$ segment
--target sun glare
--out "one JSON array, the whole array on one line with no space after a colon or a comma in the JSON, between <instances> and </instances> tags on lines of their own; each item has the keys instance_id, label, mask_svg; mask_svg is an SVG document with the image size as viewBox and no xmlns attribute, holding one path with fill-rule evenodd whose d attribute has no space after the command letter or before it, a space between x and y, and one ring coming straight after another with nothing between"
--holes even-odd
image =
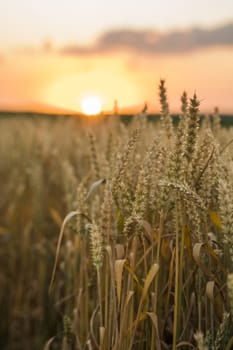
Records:
<instances>
[{"instance_id":1,"label":"sun glare","mask_svg":"<svg viewBox=\"0 0 233 350\"><path fill-rule=\"evenodd\" d=\"M92 96L94 97L88 97L84 98L81 104L82 112L87 115L96 115L100 113L102 108L102 102L99 98Z\"/></svg>"}]
</instances>

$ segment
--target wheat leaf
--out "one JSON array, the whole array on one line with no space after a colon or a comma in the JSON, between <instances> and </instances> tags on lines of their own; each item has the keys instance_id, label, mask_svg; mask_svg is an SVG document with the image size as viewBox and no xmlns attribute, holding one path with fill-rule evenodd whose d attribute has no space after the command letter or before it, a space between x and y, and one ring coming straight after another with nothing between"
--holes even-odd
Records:
<instances>
[{"instance_id":1,"label":"wheat leaf","mask_svg":"<svg viewBox=\"0 0 233 350\"><path fill-rule=\"evenodd\" d=\"M146 277L142 293L141 301L142 299L142 301L146 298L148 290L154 278L157 274L159 269L159 265L157 263L152 265L150 270Z\"/></svg>"},{"instance_id":2,"label":"wheat leaf","mask_svg":"<svg viewBox=\"0 0 233 350\"><path fill-rule=\"evenodd\" d=\"M101 179L97 181L92 184L86 197L86 200L88 200L90 196L91 196L93 192L95 192L98 187L102 184L106 183L106 180L105 179Z\"/></svg>"},{"instance_id":3,"label":"wheat leaf","mask_svg":"<svg viewBox=\"0 0 233 350\"><path fill-rule=\"evenodd\" d=\"M116 284L117 292L118 308L120 307L121 297L122 278L123 270L124 265L126 261L126 259L120 259L115 261L115 272Z\"/></svg>"},{"instance_id":4,"label":"wheat leaf","mask_svg":"<svg viewBox=\"0 0 233 350\"><path fill-rule=\"evenodd\" d=\"M49 293L51 293L51 291L53 284L55 276L56 268L57 266L60 249L63 236L65 227L68 221L72 218L77 215L81 215L88 219L88 221L90 221L88 217L84 214L78 211L72 211L66 216L62 224L61 229L59 235L56 252L55 256L55 260L53 270L51 279L49 289Z\"/></svg>"}]
</instances>

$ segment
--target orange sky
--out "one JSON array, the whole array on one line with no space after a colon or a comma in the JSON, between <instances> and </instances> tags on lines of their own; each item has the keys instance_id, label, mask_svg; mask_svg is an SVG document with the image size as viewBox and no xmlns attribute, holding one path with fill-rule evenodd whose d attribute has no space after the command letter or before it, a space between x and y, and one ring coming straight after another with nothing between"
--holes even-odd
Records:
<instances>
[{"instance_id":1,"label":"orange sky","mask_svg":"<svg viewBox=\"0 0 233 350\"><path fill-rule=\"evenodd\" d=\"M33 0L2 0L0 4L0 12L4 14L0 30L0 109L17 110L50 110L51 106L65 110L80 111L82 99L86 96L92 95L102 98L104 111L113 110L114 100L118 101L119 108L135 106L140 110L147 100L150 111L159 111L157 88L160 78L166 79L171 112L178 112L180 103L179 98L185 89L190 97L195 91L201 101L201 111L210 113L217 105L222 113L233 113L233 101L232 97L233 85L233 2L228 0L213 0L210 8L209 1L174 0L172 3L167 0L160 3L149 0L142 2L129 0L127 3L122 0L118 2L99 0L98 5L90 0L81 3L73 0L68 3L62 0L48 2L44 0L40 2Z\"/></svg>"},{"instance_id":2,"label":"orange sky","mask_svg":"<svg viewBox=\"0 0 233 350\"><path fill-rule=\"evenodd\" d=\"M212 48L190 53L152 56L148 55L137 55L131 52L124 52L110 53L88 57L84 56L79 58L71 56L65 56L52 53L37 53L33 54L19 53L8 57L0 64L0 107L5 108L14 108L31 109L35 108L35 102L72 110L80 110L80 105L84 96L95 95L103 99L103 110L113 109L114 98L118 100L119 107L139 105L143 106L144 101L148 101L151 110L158 110L157 86L160 78L167 79L168 94L172 111L177 111L179 107L179 97L184 89L191 95L195 90L202 101L202 111L210 111L217 105L223 113L233 112L232 94L233 80L233 49L220 48Z\"/></svg>"}]
</instances>

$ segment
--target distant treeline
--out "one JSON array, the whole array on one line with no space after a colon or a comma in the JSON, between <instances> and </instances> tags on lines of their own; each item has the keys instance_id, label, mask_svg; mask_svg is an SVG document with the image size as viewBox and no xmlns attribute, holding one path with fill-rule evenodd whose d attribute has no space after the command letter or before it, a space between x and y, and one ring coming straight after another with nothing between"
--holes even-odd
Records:
<instances>
[{"instance_id":1,"label":"distant treeline","mask_svg":"<svg viewBox=\"0 0 233 350\"><path fill-rule=\"evenodd\" d=\"M48 114L44 113L24 112L18 112L0 111L0 119L9 118L34 118L38 120L39 119L51 119L49 120L68 118L74 117L79 118L84 117L80 114L76 114L72 115L68 114L67 115L63 114ZM227 114L220 114L221 121L221 125L224 127L229 127L233 126L233 115ZM118 117L125 123L130 123L133 119L136 116L132 114L117 114L119 115L113 117ZM148 114L147 117L148 121L155 122L159 120L160 116L159 114ZM179 116L178 114L174 114L172 115L174 124L177 124L179 120ZM203 119L208 115L205 115L201 114L201 121L203 121ZM109 115L107 115L103 114L102 117L109 117ZM213 119L213 115L209 114L210 119Z\"/></svg>"},{"instance_id":2,"label":"distant treeline","mask_svg":"<svg viewBox=\"0 0 233 350\"><path fill-rule=\"evenodd\" d=\"M221 121L221 125L224 127L228 127L233 126L233 115L222 115L220 114ZM148 121L155 122L159 120L160 116L159 114L149 114L147 115ZM127 123L128 123L132 120L134 116L133 115L123 114L125 115L120 115L121 120ZM173 114L172 117L173 117L173 121L175 125L178 124L179 119L179 115L177 114ZM206 115L201 114L200 121L201 119L201 122L205 119ZM209 115L211 121L213 119L213 115Z\"/></svg>"}]
</instances>

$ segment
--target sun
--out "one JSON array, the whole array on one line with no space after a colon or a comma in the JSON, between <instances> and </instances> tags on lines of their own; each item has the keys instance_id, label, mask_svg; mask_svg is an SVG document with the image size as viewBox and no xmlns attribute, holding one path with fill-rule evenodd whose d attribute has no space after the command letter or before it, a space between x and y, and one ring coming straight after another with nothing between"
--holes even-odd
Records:
<instances>
[{"instance_id":1,"label":"sun","mask_svg":"<svg viewBox=\"0 0 233 350\"><path fill-rule=\"evenodd\" d=\"M102 108L102 102L100 98L94 96L90 96L85 98L84 98L81 103L82 112L87 115L97 115L101 112Z\"/></svg>"}]
</instances>

